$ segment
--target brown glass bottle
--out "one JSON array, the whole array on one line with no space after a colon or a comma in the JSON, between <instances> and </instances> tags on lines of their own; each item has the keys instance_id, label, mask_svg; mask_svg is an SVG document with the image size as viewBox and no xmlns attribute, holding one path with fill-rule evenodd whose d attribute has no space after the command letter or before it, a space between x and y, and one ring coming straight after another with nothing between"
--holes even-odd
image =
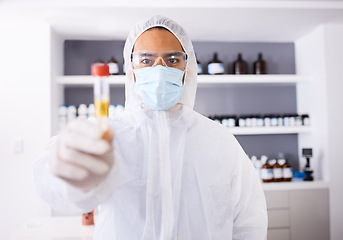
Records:
<instances>
[{"instance_id":1,"label":"brown glass bottle","mask_svg":"<svg viewBox=\"0 0 343 240\"><path fill-rule=\"evenodd\" d=\"M242 55L243 54L239 53L237 59L234 63L234 74L247 74L248 72L247 62L243 60Z\"/></svg>"},{"instance_id":2,"label":"brown glass bottle","mask_svg":"<svg viewBox=\"0 0 343 240\"><path fill-rule=\"evenodd\" d=\"M108 62L109 69L110 73L110 75L118 75L119 73L119 67L118 63L113 56Z\"/></svg>"},{"instance_id":3,"label":"brown glass bottle","mask_svg":"<svg viewBox=\"0 0 343 240\"><path fill-rule=\"evenodd\" d=\"M276 162L273 166L273 182L281 182L283 180L282 169L281 165L280 165L277 160Z\"/></svg>"},{"instance_id":4,"label":"brown glass bottle","mask_svg":"<svg viewBox=\"0 0 343 240\"><path fill-rule=\"evenodd\" d=\"M287 159L285 163L282 167L283 169L283 181L288 182L292 181L293 175L292 166L288 163Z\"/></svg>"},{"instance_id":5,"label":"brown glass bottle","mask_svg":"<svg viewBox=\"0 0 343 240\"><path fill-rule=\"evenodd\" d=\"M266 183L267 182L272 182L273 180L273 174L272 169L273 169L269 164L267 160L263 166L262 165L261 171L261 175L262 181Z\"/></svg>"},{"instance_id":6,"label":"brown glass bottle","mask_svg":"<svg viewBox=\"0 0 343 240\"><path fill-rule=\"evenodd\" d=\"M260 53L259 52L257 61L254 62L254 74L267 74L266 67L266 61L263 60L262 53Z\"/></svg>"},{"instance_id":7,"label":"brown glass bottle","mask_svg":"<svg viewBox=\"0 0 343 240\"><path fill-rule=\"evenodd\" d=\"M224 74L224 66L223 62L218 59L218 54L216 53L214 53L213 58L208 64L207 67L208 73L212 75L217 74Z\"/></svg>"}]
</instances>

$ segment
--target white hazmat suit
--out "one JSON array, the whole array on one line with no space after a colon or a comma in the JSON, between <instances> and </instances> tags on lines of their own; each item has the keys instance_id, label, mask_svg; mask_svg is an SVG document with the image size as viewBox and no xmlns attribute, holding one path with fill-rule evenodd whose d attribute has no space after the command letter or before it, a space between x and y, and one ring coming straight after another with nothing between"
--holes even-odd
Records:
<instances>
[{"instance_id":1,"label":"white hazmat suit","mask_svg":"<svg viewBox=\"0 0 343 240\"><path fill-rule=\"evenodd\" d=\"M267 227L267 215L265 199L260 182L252 165L237 141L227 128L206 118L193 110L197 84L197 67L192 43L180 26L170 19L160 16L155 16L137 24L130 32L124 48L124 54L127 80L125 85L126 101L126 111L117 117L111 124L115 134L114 143L115 161L111 170L106 179L92 190L84 192L68 184L51 173L49 167L56 137L52 139L46 151L41 154L34 166L37 188L40 196L58 211L79 214L90 211L99 205L99 214L96 224L95 239L102 240L197 240L266 239ZM136 39L145 31L158 25L167 29L177 37L188 57L182 96L174 107L166 111L153 111L148 108L134 91L134 80L130 57Z\"/></svg>"}]
</instances>

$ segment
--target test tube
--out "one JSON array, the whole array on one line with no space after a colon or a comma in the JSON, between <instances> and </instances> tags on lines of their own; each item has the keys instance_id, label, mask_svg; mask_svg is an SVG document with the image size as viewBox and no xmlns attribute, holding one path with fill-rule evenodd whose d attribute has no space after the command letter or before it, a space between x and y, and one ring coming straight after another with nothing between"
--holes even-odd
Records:
<instances>
[{"instance_id":1,"label":"test tube","mask_svg":"<svg viewBox=\"0 0 343 240\"><path fill-rule=\"evenodd\" d=\"M98 120L100 123L102 130L104 134L108 131L109 127L108 118L108 111L110 103L110 92L109 88L108 77L110 74L108 65L104 63L95 63L91 65L92 75L94 79L94 100L95 112L95 116Z\"/></svg>"}]
</instances>

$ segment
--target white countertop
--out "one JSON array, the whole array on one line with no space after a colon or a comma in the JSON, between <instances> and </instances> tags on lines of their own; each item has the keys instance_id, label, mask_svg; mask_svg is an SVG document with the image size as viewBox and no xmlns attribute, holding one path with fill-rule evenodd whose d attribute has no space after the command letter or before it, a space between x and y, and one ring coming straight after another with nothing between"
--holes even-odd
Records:
<instances>
[{"instance_id":1,"label":"white countertop","mask_svg":"<svg viewBox=\"0 0 343 240\"><path fill-rule=\"evenodd\" d=\"M308 182L302 181L297 181L295 180L291 182L280 182L264 183L262 184L264 192L265 191L269 191L288 190L299 190L318 189L329 188L329 182L323 181L306 181Z\"/></svg>"},{"instance_id":2,"label":"white countertop","mask_svg":"<svg viewBox=\"0 0 343 240\"><path fill-rule=\"evenodd\" d=\"M94 226L82 226L81 222L81 216L68 216L66 217L51 217L31 219L25 224L17 229L7 240L71 240L93 240Z\"/></svg>"}]
</instances>

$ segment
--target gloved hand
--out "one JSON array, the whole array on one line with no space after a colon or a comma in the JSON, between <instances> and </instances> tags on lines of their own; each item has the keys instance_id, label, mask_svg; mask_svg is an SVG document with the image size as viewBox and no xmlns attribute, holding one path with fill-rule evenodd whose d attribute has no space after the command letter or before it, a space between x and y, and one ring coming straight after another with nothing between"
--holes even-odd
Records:
<instances>
[{"instance_id":1,"label":"gloved hand","mask_svg":"<svg viewBox=\"0 0 343 240\"><path fill-rule=\"evenodd\" d=\"M114 162L114 154L112 144L113 136L113 132L110 128L108 133L106 131L106 140L104 140L103 133L99 125L88 121L84 119L74 119L57 138L57 143L51 164L51 168L54 175L64 180L70 184L86 192L92 189L104 181L110 170Z\"/></svg>"}]
</instances>

